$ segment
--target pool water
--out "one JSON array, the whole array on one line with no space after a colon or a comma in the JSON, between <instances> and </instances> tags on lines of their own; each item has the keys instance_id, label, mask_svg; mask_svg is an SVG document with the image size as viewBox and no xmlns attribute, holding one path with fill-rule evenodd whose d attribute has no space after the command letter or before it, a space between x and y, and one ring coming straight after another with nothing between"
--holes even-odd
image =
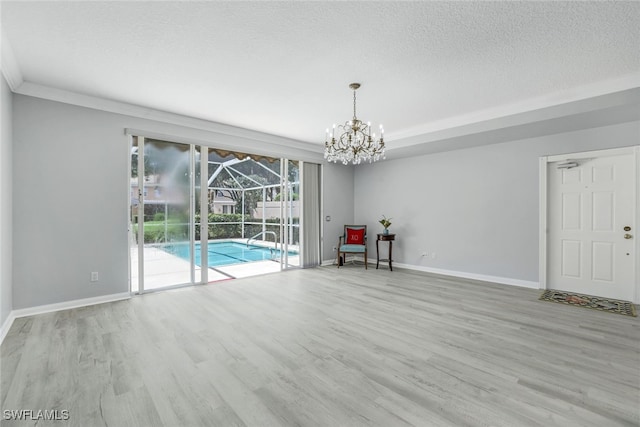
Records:
<instances>
[{"instance_id":1,"label":"pool water","mask_svg":"<svg viewBox=\"0 0 640 427\"><path fill-rule=\"evenodd\" d=\"M245 244L234 242L209 242L207 246L208 251L208 263L209 267L237 264L249 262L275 259L279 259L281 251L258 246ZM190 260L189 243L179 243L165 246L163 250L186 260ZM200 266L201 262L201 246L199 242L195 244L195 252L194 256L196 265ZM288 251L288 255L299 255L295 252Z\"/></svg>"}]
</instances>

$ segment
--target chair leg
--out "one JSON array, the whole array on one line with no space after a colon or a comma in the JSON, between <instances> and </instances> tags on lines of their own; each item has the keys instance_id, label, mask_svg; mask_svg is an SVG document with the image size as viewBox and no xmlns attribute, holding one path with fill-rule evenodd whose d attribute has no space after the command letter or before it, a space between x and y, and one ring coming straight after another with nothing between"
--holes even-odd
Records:
<instances>
[{"instance_id":1,"label":"chair leg","mask_svg":"<svg viewBox=\"0 0 640 427\"><path fill-rule=\"evenodd\" d=\"M366 249L364 255L365 265L365 269L368 269L368 257Z\"/></svg>"},{"instance_id":2,"label":"chair leg","mask_svg":"<svg viewBox=\"0 0 640 427\"><path fill-rule=\"evenodd\" d=\"M338 253L337 260L337 265L338 269L340 267L341 253L339 249L338 248L337 255Z\"/></svg>"}]
</instances>

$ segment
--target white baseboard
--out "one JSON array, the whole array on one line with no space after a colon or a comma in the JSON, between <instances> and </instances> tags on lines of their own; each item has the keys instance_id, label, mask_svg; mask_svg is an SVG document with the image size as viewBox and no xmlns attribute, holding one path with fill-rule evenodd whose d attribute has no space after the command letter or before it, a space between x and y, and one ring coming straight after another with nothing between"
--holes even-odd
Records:
<instances>
[{"instance_id":1,"label":"white baseboard","mask_svg":"<svg viewBox=\"0 0 640 427\"><path fill-rule=\"evenodd\" d=\"M12 310L3 325L0 337L0 344L1 344L9 330L14 320L18 318L23 317L70 309L105 303L123 300L131 298L130 292L125 292L123 293L113 294L69 301L58 303L38 306L15 310Z\"/></svg>"},{"instance_id":2,"label":"white baseboard","mask_svg":"<svg viewBox=\"0 0 640 427\"><path fill-rule=\"evenodd\" d=\"M393 263L393 265L402 268L436 274L455 277L509 285L523 287L533 289L541 289L540 283L533 281L529 281L518 279L464 272L442 269L407 264L399 263ZM326 260L321 263L321 266L328 266L335 265L336 259ZM368 259L369 266L377 264L375 259ZM349 260L354 259L364 262L362 257L350 257ZM387 261L382 264L387 268Z\"/></svg>"},{"instance_id":3,"label":"white baseboard","mask_svg":"<svg viewBox=\"0 0 640 427\"><path fill-rule=\"evenodd\" d=\"M414 265L398 263L393 264L399 268L403 268L436 274L461 278L497 283L534 289L540 289L540 285L538 282L504 277L487 275L472 273L455 271Z\"/></svg>"},{"instance_id":4,"label":"white baseboard","mask_svg":"<svg viewBox=\"0 0 640 427\"><path fill-rule=\"evenodd\" d=\"M0 344L2 343L4 339L11 327L15 318L14 312L12 311L5 320L0 331Z\"/></svg>"}]
</instances>

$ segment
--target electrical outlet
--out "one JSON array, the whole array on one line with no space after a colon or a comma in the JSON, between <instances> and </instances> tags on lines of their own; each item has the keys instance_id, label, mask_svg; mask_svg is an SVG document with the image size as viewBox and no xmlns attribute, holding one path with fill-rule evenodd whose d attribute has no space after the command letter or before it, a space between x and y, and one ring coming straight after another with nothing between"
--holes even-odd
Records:
<instances>
[{"instance_id":1,"label":"electrical outlet","mask_svg":"<svg viewBox=\"0 0 640 427\"><path fill-rule=\"evenodd\" d=\"M95 282L99 281L99 273L97 272L91 272L91 282Z\"/></svg>"},{"instance_id":2,"label":"electrical outlet","mask_svg":"<svg viewBox=\"0 0 640 427\"><path fill-rule=\"evenodd\" d=\"M426 252L424 252L420 255L423 257L428 257L428 253Z\"/></svg>"},{"instance_id":3,"label":"electrical outlet","mask_svg":"<svg viewBox=\"0 0 640 427\"><path fill-rule=\"evenodd\" d=\"M333 249L334 253L335 252L337 251L337 247L334 246Z\"/></svg>"}]
</instances>

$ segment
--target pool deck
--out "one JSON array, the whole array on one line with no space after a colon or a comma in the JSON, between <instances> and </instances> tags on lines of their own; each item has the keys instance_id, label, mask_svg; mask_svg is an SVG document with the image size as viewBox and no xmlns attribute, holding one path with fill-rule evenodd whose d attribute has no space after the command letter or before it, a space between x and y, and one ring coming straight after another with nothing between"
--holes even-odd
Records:
<instances>
[{"instance_id":1,"label":"pool deck","mask_svg":"<svg viewBox=\"0 0 640 427\"><path fill-rule=\"evenodd\" d=\"M145 262L144 267L144 285L145 291L186 284L191 284L190 269L190 262L154 246L144 246L144 253ZM281 271L279 261L266 260L226 265L208 269L208 283L272 273ZM134 245L131 249L131 280L133 293L138 291L138 248ZM299 263L299 255L291 256L287 257L291 266L297 267ZM195 274L195 283L201 283L201 268L196 265ZM252 245L266 246L273 245L273 242L252 241ZM245 244L246 240L233 239L224 241L233 241ZM298 247L292 247L294 251Z\"/></svg>"}]
</instances>

